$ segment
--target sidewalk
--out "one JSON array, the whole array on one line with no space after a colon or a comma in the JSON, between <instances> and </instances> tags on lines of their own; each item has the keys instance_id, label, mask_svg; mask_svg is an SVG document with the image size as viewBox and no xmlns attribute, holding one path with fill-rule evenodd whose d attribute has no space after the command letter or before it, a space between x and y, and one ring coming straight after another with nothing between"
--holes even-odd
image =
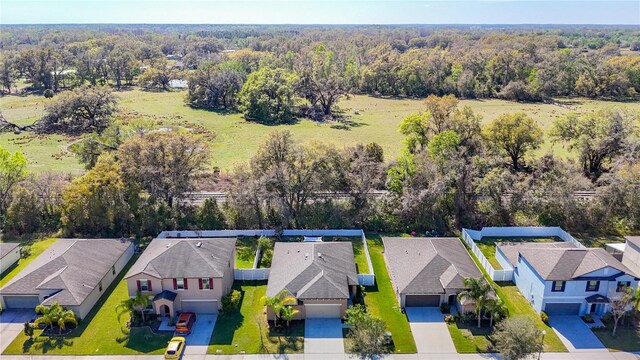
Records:
<instances>
[{"instance_id":1,"label":"sidewalk","mask_svg":"<svg viewBox=\"0 0 640 360\"><path fill-rule=\"evenodd\" d=\"M337 354L333 355L325 354L274 354L270 355L187 355L183 356L182 360L354 360L358 357L351 355ZM44 355L1 355L2 360L123 360L131 359L138 360L159 360L163 359L163 355L140 355L134 356L130 355L110 356L66 356ZM543 360L636 360L640 359L640 354L636 353L612 352L608 353L598 352L583 352L581 353L542 353L540 359ZM386 355L381 359L391 360L498 360L502 358L496 354L406 354L402 355L396 354L394 355ZM537 359L536 355L531 359Z\"/></svg>"}]
</instances>

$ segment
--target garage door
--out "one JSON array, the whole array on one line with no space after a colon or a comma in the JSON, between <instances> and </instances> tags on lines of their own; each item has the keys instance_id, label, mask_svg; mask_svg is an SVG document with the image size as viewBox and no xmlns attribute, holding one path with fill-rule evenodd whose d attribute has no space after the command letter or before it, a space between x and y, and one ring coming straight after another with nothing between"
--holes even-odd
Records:
<instances>
[{"instance_id":1,"label":"garage door","mask_svg":"<svg viewBox=\"0 0 640 360\"><path fill-rule=\"evenodd\" d=\"M195 301L184 300L181 302L182 306L182 312L190 312L206 314L214 314L218 313L218 308L217 301L213 300Z\"/></svg>"},{"instance_id":2,"label":"garage door","mask_svg":"<svg viewBox=\"0 0 640 360\"><path fill-rule=\"evenodd\" d=\"M34 309L40 302L38 296L3 296L6 308L10 309L25 308Z\"/></svg>"},{"instance_id":3,"label":"garage door","mask_svg":"<svg viewBox=\"0 0 640 360\"><path fill-rule=\"evenodd\" d=\"M549 315L578 315L580 310L581 304L579 303L547 303L545 306L545 312Z\"/></svg>"},{"instance_id":4,"label":"garage door","mask_svg":"<svg viewBox=\"0 0 640 360\"><path fill-rule=\"evenodd\" d=\"M405 307L436 307L440 306L440 295L405 295Z\"/></svg>"},{"instance_id":5,"label":"garage door","mask_svg":"<svg viewBox=\"0 0 640 360\"><path fill-rule=\"evenodd\" d=\"M342 308L340 304L306 304L305 307L305 318L341 318L342 313L341 310Z\"/></svg>"}]
</instances>

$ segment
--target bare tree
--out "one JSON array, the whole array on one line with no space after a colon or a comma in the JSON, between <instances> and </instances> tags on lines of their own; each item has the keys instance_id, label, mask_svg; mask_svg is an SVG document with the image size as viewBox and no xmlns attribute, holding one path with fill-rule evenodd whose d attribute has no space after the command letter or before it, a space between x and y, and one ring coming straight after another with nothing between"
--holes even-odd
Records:
<instances>
[{"instance_id":1,"label":"bare tree","mask_svg":"<svg viewBox=\"0 0 640 360\"><path fill-rule=\"evenodd\" d=\"M634 293L632 287L625 287L620 295L615 297L610 300L611 308L611 312L613 316L614 324L612 332L612 336L615 336L618 324L620 320L626 314L629 309L631 304L634 297Z\"/></svg>"}]
</instances>

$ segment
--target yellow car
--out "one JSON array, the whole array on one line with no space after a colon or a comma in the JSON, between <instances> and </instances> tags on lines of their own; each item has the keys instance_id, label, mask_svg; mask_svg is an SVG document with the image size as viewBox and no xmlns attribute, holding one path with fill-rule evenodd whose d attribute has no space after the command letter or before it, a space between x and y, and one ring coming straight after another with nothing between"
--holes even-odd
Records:
<instances>
[{"instance_id":1,"label":"yellow car","mask_svg":"<svg viewBox=\"0 0 640 360\"><path fill-rule=\"evenodd\" d=\"M184 337L173 337L169 342L167 348L165 352L164 359L180 359L184 351L186 340Z\"/></svg>"}]
</instances>

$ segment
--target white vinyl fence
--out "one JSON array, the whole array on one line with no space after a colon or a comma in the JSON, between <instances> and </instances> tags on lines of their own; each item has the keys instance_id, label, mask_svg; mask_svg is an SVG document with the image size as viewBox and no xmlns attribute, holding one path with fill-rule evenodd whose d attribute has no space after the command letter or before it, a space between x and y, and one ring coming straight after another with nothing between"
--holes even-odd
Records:
<instances>
[{"instance_id":1,"label":"white vinyl fence","mask_svg":"<svg viewBox=\"0 0 640 360\"><path fill-rule=\"evenodd\" d=\"M560 227L485 227L480 230L462 229L462 237L464 241L470 248L493 281L512 281L514 268L507 268L500 270L494 269L488 260L481 251L475 242L480 240L484 237L557 237L566 242L569 242L578 248L586 248L581 243Z\"/></svg>"},{"instance_id":2,"label":"white vinyl fence","mask_svg":"<svg viewBox=\"0 0 640 360\"><path fill-rule=\"evenodd\" d=\"M330 236L359 237L362 241L369 269L369 273L365 274L358 274L358 279L359 285L367 286L371 286L375 285L375 274L371 260L365 235L362 229L314 229L308 230L288 229L281 232L281 236L302 236L313 237ZM207 238L226 237L249 236L258 236L273 237L277 235L276 230L201 230L195 231L189 230L185 231L181 230L175 231L163 231L156 238ZM269 268L257 268L257 261L259 254L257 250L253 269L234 269L234 280L267 280L269 276Z\"/></svg>"}]
</instances>

